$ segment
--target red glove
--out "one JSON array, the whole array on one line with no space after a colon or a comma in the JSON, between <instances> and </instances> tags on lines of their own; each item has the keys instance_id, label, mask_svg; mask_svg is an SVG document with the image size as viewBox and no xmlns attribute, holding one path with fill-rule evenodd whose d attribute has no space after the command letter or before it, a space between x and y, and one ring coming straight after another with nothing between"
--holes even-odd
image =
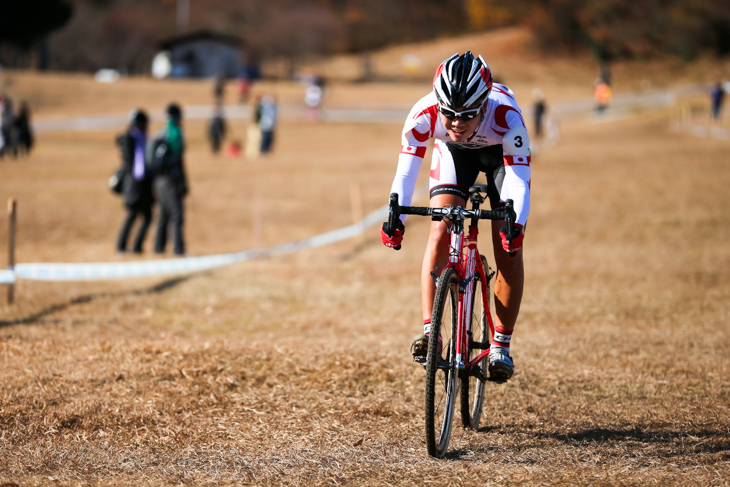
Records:
<instances>
[{"instance_id":1,"label":"red glove","mask_svg":"<svg viewBox=\"0 0 730 487\"><path fill-rule=\"evenodd\" d=\"M405 229L401 221L397 220L396 227L391 236L388 231L388 226L387 222L382 224L381 231L381 239L383 243L386 247L394 248L397 250L399 249L404 236Z\"/></svg>"},{"instance_id":2,"label":"red glove","mask_svg":"<svg viewBox=\"0 0 730 487\"><path fill-rule=\"evenodd\" d=\"M515 227L513 233L509 235L506 234L506 228L502 228L500 231L500 237L501 235L503 249L507 252L512 253L516 253L522 249L522 244L524 236L523 225L515 223Z\"/></svg>"}]
</instances>

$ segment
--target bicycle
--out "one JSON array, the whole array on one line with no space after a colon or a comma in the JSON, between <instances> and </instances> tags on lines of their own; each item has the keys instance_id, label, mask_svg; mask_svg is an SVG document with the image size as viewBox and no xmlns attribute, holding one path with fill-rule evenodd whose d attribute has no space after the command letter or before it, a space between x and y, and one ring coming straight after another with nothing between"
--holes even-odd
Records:
<instances>
[{"instance_id":1,"label":"bicycle","mask_svg":"<svg viewBox=\"0 0 730 487\"><path fill-rule=\"evenodd\" d=\"M494 333L490 302L491 291L490 282L495 274L488 265L486 258L479 253L477 245L479 219L505 220L508 235L514 231L515 214L512 200L507 200L504 208L489 210L479 209L485 199L480 193L487 193L487 185L475 184L469 190L472 209L448 205L441 208L406 206L399 206L397 192L390 195L388 229L393 229L401 214L427 216L447 222L450 239L448 263L439 277L432 271L431 275L437 282L427 356L417 360L425 367L427 375L425 409L427 448L430 455L441 459L445 456L450 438L457 395L460 401L462 426L476 431L479 426L487 381L501 382L487 376L487 366L490 343ZM465 220L470 220L468 234L464 234Z\"/></svg>"}]
</instances>

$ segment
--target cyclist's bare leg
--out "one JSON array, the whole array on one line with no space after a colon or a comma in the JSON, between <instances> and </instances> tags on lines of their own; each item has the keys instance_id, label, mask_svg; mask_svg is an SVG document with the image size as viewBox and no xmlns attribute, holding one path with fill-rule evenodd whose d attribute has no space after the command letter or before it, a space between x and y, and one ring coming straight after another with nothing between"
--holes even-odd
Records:
<instances>
[{"instance_id":1,"label":"cyclist's bare leg","mask_svg":"<svg viewBox=\"0 0 730 487\"><path fill-rule=\"evenodd\" d=\"M509 333L513 331L519 312L523 293L524 281L524 275L523 254L522 249L513 257L503 250L499 230L506 225L504 221L492 221L492 236L495 261L498 272L494 286L495 302L495 326L502 328L505 332Z\"/></svg>"},{"instance_id":2,"label":"cyclist's bare leg","mask_svg":"<svg viewBox=\"0 0 730 487\"><path fill-rule=\"evenodd\" d=\"M431 274L432 270L438 277L446 265L449 248L450 238L447 228L446 223L442 221L432 221L429 235L422 266L421 286L422 290L422 305L424 321L430 321L432 313L433 303L436 288L436 284ZM459 206L465 206L466 202L464 199L458 196L447 194L441 194L433 197L430 201L430 207L442 207L446 205Z\"/></svg>"}]
</instances>

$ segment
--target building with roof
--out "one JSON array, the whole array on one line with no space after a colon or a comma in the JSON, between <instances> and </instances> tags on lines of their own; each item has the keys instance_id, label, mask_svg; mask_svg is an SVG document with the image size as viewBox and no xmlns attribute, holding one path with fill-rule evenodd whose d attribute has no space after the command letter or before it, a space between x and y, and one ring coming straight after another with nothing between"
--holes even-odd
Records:
<instances>
[{"instance_id":1,"label":"building with roof","mask_svg":"<svg viewBox=\"0 0 730 487\"><path fill-rule=\"evenodd\" d=\"M168 39L160 43L160 50L169 60L169 77L176 78L207 78L214 77L221 73L230 78L235 78L246 63L246 58L242 43L239 39L203 30ZM158 54L157 62L160 63Z\"/></svg>"}]
</instances>

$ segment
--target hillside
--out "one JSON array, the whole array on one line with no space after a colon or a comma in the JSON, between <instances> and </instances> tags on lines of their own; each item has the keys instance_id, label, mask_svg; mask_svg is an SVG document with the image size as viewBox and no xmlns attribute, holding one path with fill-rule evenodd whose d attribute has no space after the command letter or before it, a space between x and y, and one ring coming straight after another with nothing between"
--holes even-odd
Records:
<instances>
[{"instance_id":1,"label":"hillside","mask_svg":"<svg viewBox=\"0 0 730 487\"><path fill-rule=\"evenodd\" d=\"M492 68L495 77L512 88L523 106L530 106L532 89L539 87L544 91L549 101L589 98L598 72L598 61L589 54L570 56L537 54L533 49L534 39L526 28L509 28L487 33L447 38L420 44L410 44L378 51L371 55L370 60L374 75L379 81L371 83L358 83L362 76L362 56L349 55L337 56L301 65L300 74L320 74L330 80L326 102L331 108L358 104L410 104L418 94L428 90L435 66L453 53L469 50L483 55ZM36 117L82 116L95 114L126 113L132 106L143 106L159 110L172 98L184 104L206 105L212 102L213 80L152 81L143 77L127 77L114 84L97 83L87 74L38 73L6 70L0 73L0 89L16 99L28 99ZM626 61L612 63L614 93L618 94L680 87L730 78L730 63L709 58L690 62L669 58L650 62ZM305 87L297 83L271 80L259 83L254 91L277 93L283 103L300 105ZM403 60L409 56L418 59L420 70L414 71L405 69ZM229 83L227 104L237 104L234 85ZM273 62L264 69L273 76L282 71L279 65ZM50 96L47 86L56 87Z\"/></svg>"}]
</instances>

